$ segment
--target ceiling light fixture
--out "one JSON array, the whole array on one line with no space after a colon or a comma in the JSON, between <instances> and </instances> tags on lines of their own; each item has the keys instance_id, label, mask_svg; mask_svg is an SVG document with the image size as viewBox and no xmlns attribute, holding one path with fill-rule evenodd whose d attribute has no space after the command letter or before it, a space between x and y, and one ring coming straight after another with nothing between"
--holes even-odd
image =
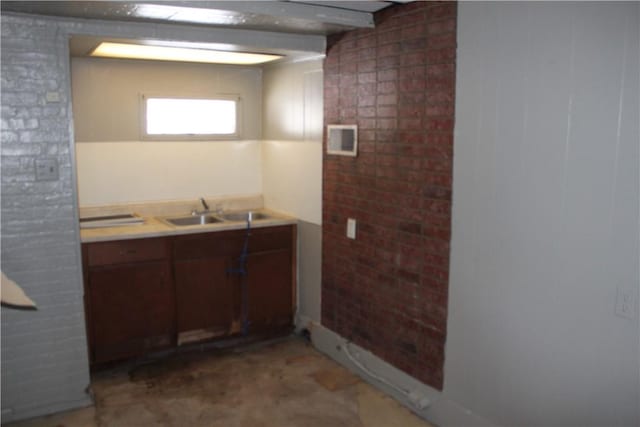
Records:
<instances>
[{"instance_id":1,"label":"ceiling light fixture","mask_svg":"<svg viewBox=\"0 0 640 427\"><path fill-rule=\"evenodd\" d=\"M243 65L253 65L267 62L282 58L282 55L251 53L175 47L107 42L103 42L91 52L90 56L117 58L188 62L213 63Z\"/></svg>"}]
</instances>

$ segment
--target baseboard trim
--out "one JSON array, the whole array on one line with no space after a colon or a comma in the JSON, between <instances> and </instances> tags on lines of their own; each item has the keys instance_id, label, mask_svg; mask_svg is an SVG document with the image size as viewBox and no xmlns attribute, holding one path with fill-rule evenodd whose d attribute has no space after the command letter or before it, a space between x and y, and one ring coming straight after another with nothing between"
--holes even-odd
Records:
<instances>
[{"instance_id":1,"label":"baseboard trim","mask_svg":"<svg viewBox=\"0 0 640 427\"><path fill-rule=\"evenodd\" d=\"M409 375L403 372L366 350L350 342L346 339L320 324L304 316L298 316L297 330L309 329L314 347L354 373L370 384L389 395L420 417L440 427L469 426L478 427L495 427L495 425L483 419L457 403L447 398L442 392L422 383ZM363 367L375 374L376 378L363 371ZM361 366L353 362L354 357ZM349 349L350 358L345 349Z\"/></svg>"},{"instance_id":2,"label":"baseboard trim","mask_svg":"<svg viewBox=\"0 0 640 427\"><path fill-rule=\"evenodd\" d=\"M87 407L95 405L92 399L88 394L84 397L77 400L66 401L31 407L13 408L2 408L2 424L24 420L53 414Z\"/></svg>"}]
</instances>

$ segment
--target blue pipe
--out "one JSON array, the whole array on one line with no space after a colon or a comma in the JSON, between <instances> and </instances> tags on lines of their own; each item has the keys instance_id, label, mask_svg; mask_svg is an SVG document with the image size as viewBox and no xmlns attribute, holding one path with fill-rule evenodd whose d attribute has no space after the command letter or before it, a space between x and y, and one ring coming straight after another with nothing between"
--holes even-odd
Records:
<instances>
[{"instance_id":1,"label":"blue pipe","mask_svg":"<svg viewBox=\"0 0 640 427\"><path fill-rule=\"evenodd\" d=\"M241 275L241 287L242 297L241 302L242 334L244 336L248 335L249 329L248 308L248 294L247 271L248 245L249 241L251 220L247 219L247 225L245 238L243 248L239 258L239 266L237 269L231 268L227 270L228 273Z\"/></svg>"}]
</instances>

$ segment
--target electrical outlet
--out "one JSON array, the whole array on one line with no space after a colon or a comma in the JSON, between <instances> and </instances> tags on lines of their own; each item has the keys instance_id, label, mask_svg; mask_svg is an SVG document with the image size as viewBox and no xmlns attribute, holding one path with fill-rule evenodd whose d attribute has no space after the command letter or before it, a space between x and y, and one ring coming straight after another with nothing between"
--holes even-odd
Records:
<instances>
[{"instance_id":1,"label":"electrical outlet","mask_svg":"<svg viewBox=\"0 0 640 427\"><path fill-rule=\"evenodd\" d=\"M351 239L355 239L356 237L356 220L352 218L349 218L347 222L347 237Z\"/></svg>"},{"instance_id":2,"label":"electrical outlet","mask_svg":"<svg viewBox=\"0 0 640 427\"><path fill-rule=\"evenodd\" d=\"M627 318L632 319L635 317L635 310L636 306L635 301L635 293L633 288L621 286L618 286L617 291L615 312L618 316Z\"/></svg>"}]
</instances>

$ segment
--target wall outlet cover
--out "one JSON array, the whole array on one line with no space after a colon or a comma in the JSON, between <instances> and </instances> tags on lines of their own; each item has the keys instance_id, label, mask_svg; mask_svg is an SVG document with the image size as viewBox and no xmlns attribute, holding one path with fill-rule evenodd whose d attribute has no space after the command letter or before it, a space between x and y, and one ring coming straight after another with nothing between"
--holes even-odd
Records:
<instances>
[{"instance_id":1,"label":"wall outlet cover","mask_svg":"<svg viewBox=\"0 0 640 427\"><path fill-rule=\"evenodd\" d=\"M618 316L627 318L631 319L635 318L636 305L635 300L635 294L634 289L630 287L618 286L617 290L615 312Z\"/></svg>"},{"instance_id":2,"label":"wall outlet cover","mask_svg":"<svg viewBox=\"0 0 640 427\"><path fill-rule=\"evenodd\" d=\"M355 239L356 237L356 220L350 217L347 221L347 237L351 239Z\"/></svg>"}]
</instances>

